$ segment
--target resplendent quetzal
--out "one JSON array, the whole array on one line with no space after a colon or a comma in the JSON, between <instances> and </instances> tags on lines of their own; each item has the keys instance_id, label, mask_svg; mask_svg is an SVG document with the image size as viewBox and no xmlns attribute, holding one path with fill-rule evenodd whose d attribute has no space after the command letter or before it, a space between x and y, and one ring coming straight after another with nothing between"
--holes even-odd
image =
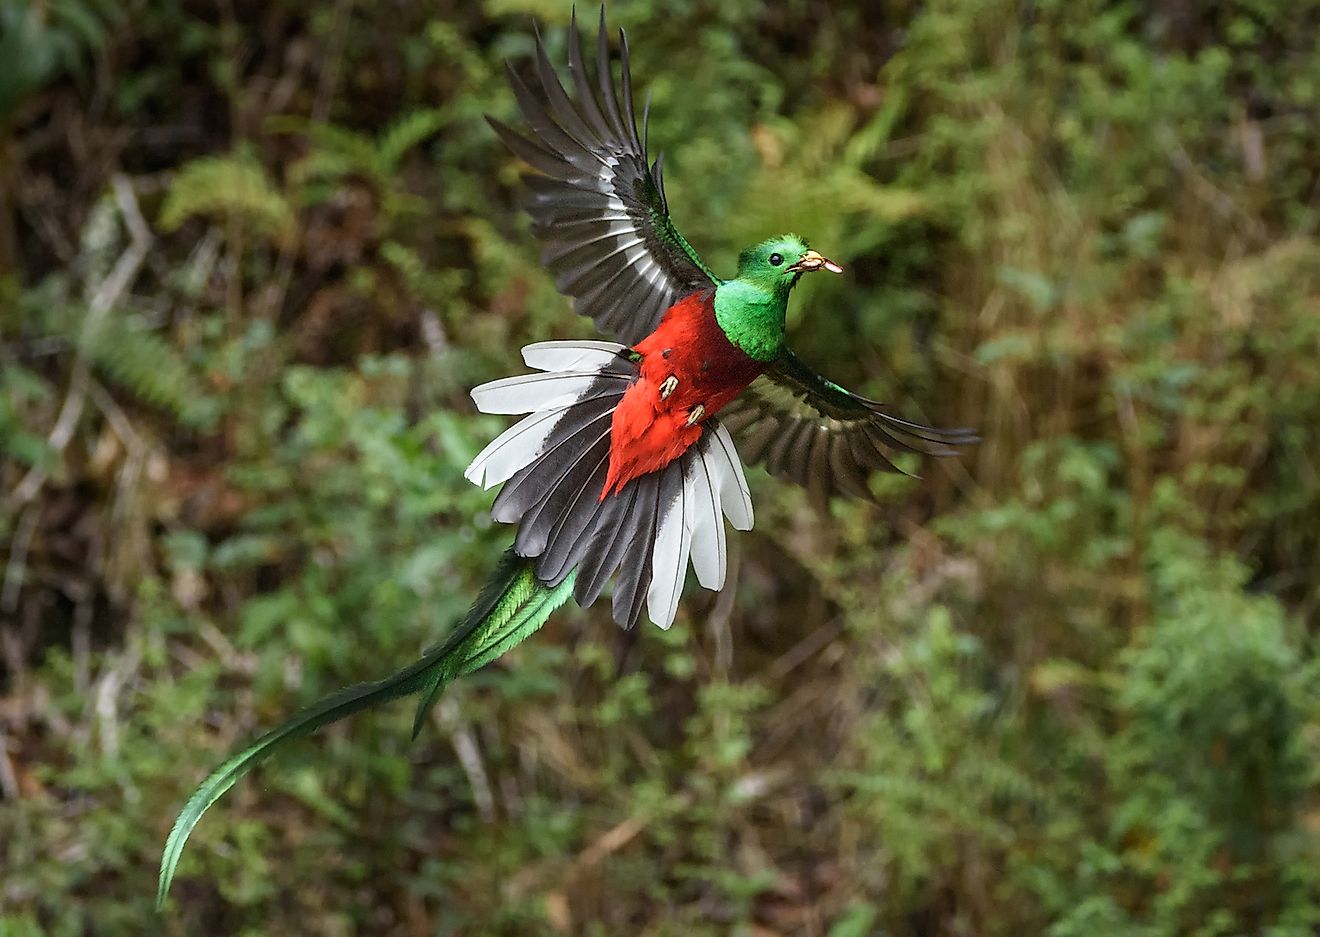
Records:
<instances>
[{"instance_id":1,"label":"resplendent quetzal","mask_svg":"<svg viewBox=\"0 0 1320 937\"><path fill-rule=\"evenodd\" d=\"M161 864L158 900L164 901L186 838L208 806L280 744L380 702L418 693L415 734L444 684L491 661L532 633L569 597L589 606L613 578L613 618L631 628L643 612L663 629L673 622L690 560L702 587L720 590L726 573L725 516L736 530L750 530L754 516L740 457L807 487L818 502L835 493L868 499L871 470L898 471L888 455L896 450L943 456L976 439L969 430L941 430L903 420L812 372L785 345L785 313L791 290L805 272L842 270L795 235L774 236L741 252L736 277L722 280L700 258L669 220L659 158L651 165L634 116L626 39L620 30L621 76L616 90L603 8L592 74L574 21L568 45L573 95L563 87L538 38L533 87L509 70L528 133L516 132L493 118L490 123L512 152L530 164L528 208L544 262L577 310L620 341L551 341L524 347L524 362L537 372L486 383L471 392L478 407L487 413L530 414L494 440L470 465L465 475L485 487L504 484L492 507L495 520L517 525L516 539L473 607L443 642L395 676L343 690L294 717L221 765L190 798L169 836Z\"/></svg>"}]
</instances>

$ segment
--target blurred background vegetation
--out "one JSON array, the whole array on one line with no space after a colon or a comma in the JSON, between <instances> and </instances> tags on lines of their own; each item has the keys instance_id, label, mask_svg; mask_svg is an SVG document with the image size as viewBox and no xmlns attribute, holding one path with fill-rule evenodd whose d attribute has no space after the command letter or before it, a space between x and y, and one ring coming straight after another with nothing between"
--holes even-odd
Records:
<instances>
[{"instance_id":1,"label":"blurred background vegetation","mask_svg":"<svg viewBox=\"0 0 1320 937\"><path fill-rule=\"evenodd\" d=\"M521 343L589 333L541 271L518 204L517 167L481 119L514 114L501 60L527 69L535 17L561 63L568 0L0 0L0 934L10 937L165 934L616 935L1315 935L1320 927L1320 657L1320 1L1026 0L642 0L612 4L610 20L629 29L638 86L653 95L651 140L666 149L675 218L719 271L745 242L791 228L848 266L848 276L804 283L792 307L792 343L820 370L917 418L978 426L986 440L961 460L919 466L924 480L875 478L881 507L837 503L821 518L797 491L754 474L758 530L736 539L736 584L717 598L693 588L672 632L616 630L605 607L565 611L529 644L448 692L431 729L412 745L407 705L359 717L288 751L221 802L195 833L165 919L151 912L158 852L173 816L197 781L229 750L325 692L405 665L467 606L508 539L460 470L505 421L474 414L466 389L517 369Z\"/></svg>"}]
</instances>

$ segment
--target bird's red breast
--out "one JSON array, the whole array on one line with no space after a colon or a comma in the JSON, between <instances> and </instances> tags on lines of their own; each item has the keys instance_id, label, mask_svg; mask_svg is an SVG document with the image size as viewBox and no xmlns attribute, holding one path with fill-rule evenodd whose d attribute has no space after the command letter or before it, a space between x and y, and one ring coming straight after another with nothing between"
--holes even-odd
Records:
<instances>
[{"instance_id":1,"label":"bird's red breast","mask_svg":"<svg viewBox=\"0 0 1320 937\"><path fill-rule=\"evenodd\" d=\"M749 357L729 340L717 323L714 311L714 289L688 294L668 309L655 330L632 349L641 355L640 376L623 396L612 417L609 473L600 498L616 492L633 479L665 467L701 438L702 424L734 398L765 370L765 364Z\"/></svg>"}]
</instances>

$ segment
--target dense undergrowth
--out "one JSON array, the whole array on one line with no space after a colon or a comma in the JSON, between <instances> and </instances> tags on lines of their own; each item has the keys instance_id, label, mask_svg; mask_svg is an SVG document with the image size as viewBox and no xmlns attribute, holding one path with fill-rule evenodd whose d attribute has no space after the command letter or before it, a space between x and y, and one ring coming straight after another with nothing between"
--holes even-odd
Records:
<instances>
[{"instance_id":1,"label":"dense undergrowth","mask_svg":"<svg viewBox=\"0 0 1320 937\"><path fill-rule=\"evenodd\" d=\"M720 271L746 243L788 227L848 266L848 276L804 284L791 310L794 347L833 379L942 424L975 424L986 440L961 460L920 466L923 479L875 478L882 507L834 503L828 517L757 472L757 531L736 539L736 585L718 599L692 588L672 632L615 630L604 608L567 611L506 660L455 686L416 745L405 705L355 719L289 751L220 803L195 832L166 917L151 912L158 852L175 811L222 754L326 691L406 664L467 606L508 539L460 470L502 422L474 414L466 388L515 368L521 343L588 332L540 269L517 200L517 169L481 119L514 111L501 60L526 67L535 15L560 55L568 1L236 0L0 1L0 931L6 937L165 934L1130 935L1305 935L1320 927L1320 673L1316 652L1320 549L1320 2L1240 0L1222 4L981 0L615 3L610 18L628 28L679 226Z\"/></svg>"}]
</instances>

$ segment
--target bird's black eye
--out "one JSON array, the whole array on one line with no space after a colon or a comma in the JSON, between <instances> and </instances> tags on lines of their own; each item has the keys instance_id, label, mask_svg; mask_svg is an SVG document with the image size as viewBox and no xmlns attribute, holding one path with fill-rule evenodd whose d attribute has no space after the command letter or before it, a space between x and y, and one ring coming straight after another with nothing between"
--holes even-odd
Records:
<instances>
[{"instance_id":1,"label":"bird's black eye","mask_svg":"<svg viewBox=\"0 0 1320 937\"><path fill-rule=\"evenodd\" d=\"M782 255L778 253L772 253L769 258L769 263L773 266L777 267L783 264L784 259Z\"/></svg>"}]
</instances>

